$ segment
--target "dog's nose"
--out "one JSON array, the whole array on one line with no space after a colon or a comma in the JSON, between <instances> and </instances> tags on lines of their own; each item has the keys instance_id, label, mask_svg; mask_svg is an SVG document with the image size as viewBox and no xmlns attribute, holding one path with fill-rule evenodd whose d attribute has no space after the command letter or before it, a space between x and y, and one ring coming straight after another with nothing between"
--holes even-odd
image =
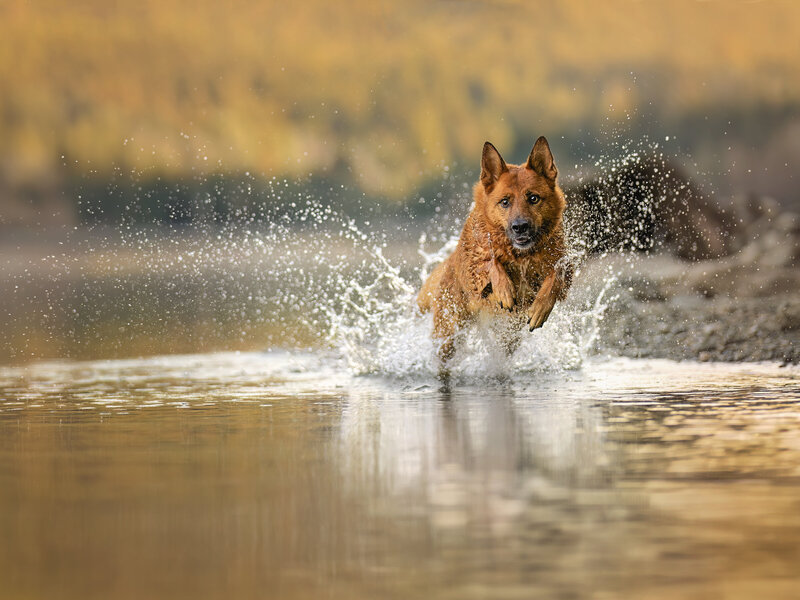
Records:
<instances>
[{"instance_id":1,"label":"dog's nose","mask_svg":"<svg viewBox=\"0 0 800 600\"><path fill-rule=\"evenodd\" d=\"M530 224L527 220L520 218L511 221L511 229L515 234L520 235L526 233L530 230Z\"/></svg>"}]
</instances>

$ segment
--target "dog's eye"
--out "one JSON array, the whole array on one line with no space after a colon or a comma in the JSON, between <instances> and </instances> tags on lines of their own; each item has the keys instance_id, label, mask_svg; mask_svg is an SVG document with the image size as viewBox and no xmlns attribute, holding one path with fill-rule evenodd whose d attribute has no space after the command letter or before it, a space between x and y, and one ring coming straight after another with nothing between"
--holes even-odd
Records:
<instances>
[{"instance_id":1,"label":"dog's eye","mask_svg":"<svg viewBox=\"0 0 800 600\"><path fill-rule=\"evenodd\" d=\"M529 192L527 195L527 199L530 204L537 204L541 200L540 196L537 195L533 193Z\"/></svg>"},{"instance_id":2,"label":"dog's eye","mask_svg":"<svg viewBox=\"0 0 800 600\"><path fill-rule=\"evenodd\" d=\"M507 197L502 198L499 203L503 208L508 208L510 204L510 197L506 196Z\"/></svg>"}]
</instances>

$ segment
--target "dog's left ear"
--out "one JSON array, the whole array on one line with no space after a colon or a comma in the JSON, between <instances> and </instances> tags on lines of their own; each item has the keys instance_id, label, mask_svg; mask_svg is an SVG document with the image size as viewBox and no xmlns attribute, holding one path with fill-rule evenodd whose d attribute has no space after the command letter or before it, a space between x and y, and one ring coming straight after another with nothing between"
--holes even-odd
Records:
<instances>
[{"instance_id":1,"label":"dog's left ear","mask_svg":"<svg viewBox=\"0 0 800 600\"><path fill-rule=\"evenodd\" d=\"M545 178L552 180L556 179L558 172L548 143L545 137L541 135L536 142L529 156L526 166Z\"/></svg>"}]
</instances>

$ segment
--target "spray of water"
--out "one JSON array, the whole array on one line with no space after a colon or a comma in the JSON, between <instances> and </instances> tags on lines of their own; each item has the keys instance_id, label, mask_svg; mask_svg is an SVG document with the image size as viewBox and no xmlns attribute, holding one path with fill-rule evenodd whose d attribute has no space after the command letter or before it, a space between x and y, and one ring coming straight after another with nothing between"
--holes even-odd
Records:
<instances>
[{"instance_id":1,"label":"spray of water","mask_svg":"<svg viewBox=\"0 0 800 600\"><path fill-rule=\"evenodd\" d=\"M712 245L719 237L702 212L709 205L669 163L656 144L644 141L638 146L628 144L617 158L600 157L593 162L597 171L592 177L571 182L572 197L567 222L571 262L579 266L591 255L621 253L631 263L631 253L668 250L689 259L724 251ZM371 256L368 283L341 276L331 288L343 290L328 306L329 342L341 352L351 369L358 373L380 373L396 375L429 375L436 370L435 346L429 336L432 326L430 318L419 315L414 306L415 293L432 269L455 249L461 218L456 218L449 237L420 235L418 253L421 262L409 280L385 259L379 248L367 253ZM450 367L457 377L504 377L516 372L549 371L578 368L594 348L607 309L620 295L618 272L610 264L601 270L579 271L567 301L559 304L543 328L532 333L523 332L522 342L512 356L507 356L498 342L514 325L508 317L497 317L488 322L479 321L462 334L461 348ZM353 231L356 239L366 239L362 232Z\"/></svg>"},{"instance_id":2,"label":"spray of water","mask_svg":"<svg viewBox=\"0 0 800 600\"><path fill-rule=\"evenodd\" d=\"M231 216L224 224L206 222L172 236L134 227L123 227L121 238L92 244L82 253L47 256L52 273L44 291L43 319L51 323L49 335L89 343L91 338L115 339L124 354L127 335L133 331L151 331L196 342L198 350L231 348L231 338L270 347L301 347L328 350L357 374L377 373L399 377L433 376L438 368L430 315L420 315L414 300L418 289L433 267L452 251L470 202L468 189L452 190L452 200L430 222L420 223L361 219L358 223L317 195L293 189L290 182L274 180L258 195L251 197L251 184L246 184L246 203L228 211ZM578 271L568 299L558 305L543 328L531 333L524 331L519 348L508 358L497 340L511 324L503 317L476 325L463 333L462 348L451 365L454 377L505 377L513 372L576 369L592 351L607 308L618 294L617 274L611 269ZM652 234L653 211L671 202L680 207L679 187L652 185L652 179L624 183L638 187L625 224L613 220L618 195L626 192L613 185L614 173L640 164L642 155L653 156L651 149L632 149L618 160L597 160L602 186L594 186L589 221L570 216L572 260L580 266L590 252L635 249L657 247L658 241Z\"/></svg>"},{"instance_id":3,"label":"spray of water","mask_svg":"<svg viewBox=\"0 0 800 600\"><path fill-rule=\"evenodd\" d=\"M437 371L436 345L430 337L432 326L430 315L420 315L414 301L419 287L432 268L451 252L457 241L455 235L434 252L426 250L426 237L423 233L419 241L419 254L422 260L412 280L403 277L399 269L388 262L378 247L364 250L373 260L365 266L369 274L362 283L360 277L337 274L329 289L324 311L328 321L327 340L341 353L349 368L359 374L378 373L404 377L433 375ZM451 365L456 377L505 377L516 371L576 369L591 349L616 279L611 271L598 281L579 281L576 293L554 311L545 327L532 333L526 332L518 349L510 358L501 348L500 340L514 324L509 317L500 316L490 321L478 322L463 332L462 348Z\"/></svg>"}]
</instances>

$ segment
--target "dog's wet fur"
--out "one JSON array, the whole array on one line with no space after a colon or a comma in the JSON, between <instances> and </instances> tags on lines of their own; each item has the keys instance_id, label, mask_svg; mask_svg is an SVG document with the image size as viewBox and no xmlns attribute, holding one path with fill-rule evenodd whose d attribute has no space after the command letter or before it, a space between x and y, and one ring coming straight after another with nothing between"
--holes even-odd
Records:
<instances>
[{"instance_id":1,"label":"dog's wet fur","mask_svg":"<svg viewBox=\"0 0 800 600\"><path fill-rule=\"evenodd\" d=\"M547 140L541 136L536 142L526 162L520 165L507 164L493 145L486 141L482 154L480 179L474 186L474 206L466 220L456 249L445 261L436 267L420 290L417 300L421 312L433 311L433 337L440 341L441 376L447 377L447 363L454 353L456 333L479 314L509 311L519 323L517 330L503 345L509 353L514 349L521 329L526 324L532 331L545 323L556 302L564 299L572 279L572 267L567 260L563 226L563 217L566 205L565 197L557 182L558 172Z\"/></svg>"}]
</instances>

